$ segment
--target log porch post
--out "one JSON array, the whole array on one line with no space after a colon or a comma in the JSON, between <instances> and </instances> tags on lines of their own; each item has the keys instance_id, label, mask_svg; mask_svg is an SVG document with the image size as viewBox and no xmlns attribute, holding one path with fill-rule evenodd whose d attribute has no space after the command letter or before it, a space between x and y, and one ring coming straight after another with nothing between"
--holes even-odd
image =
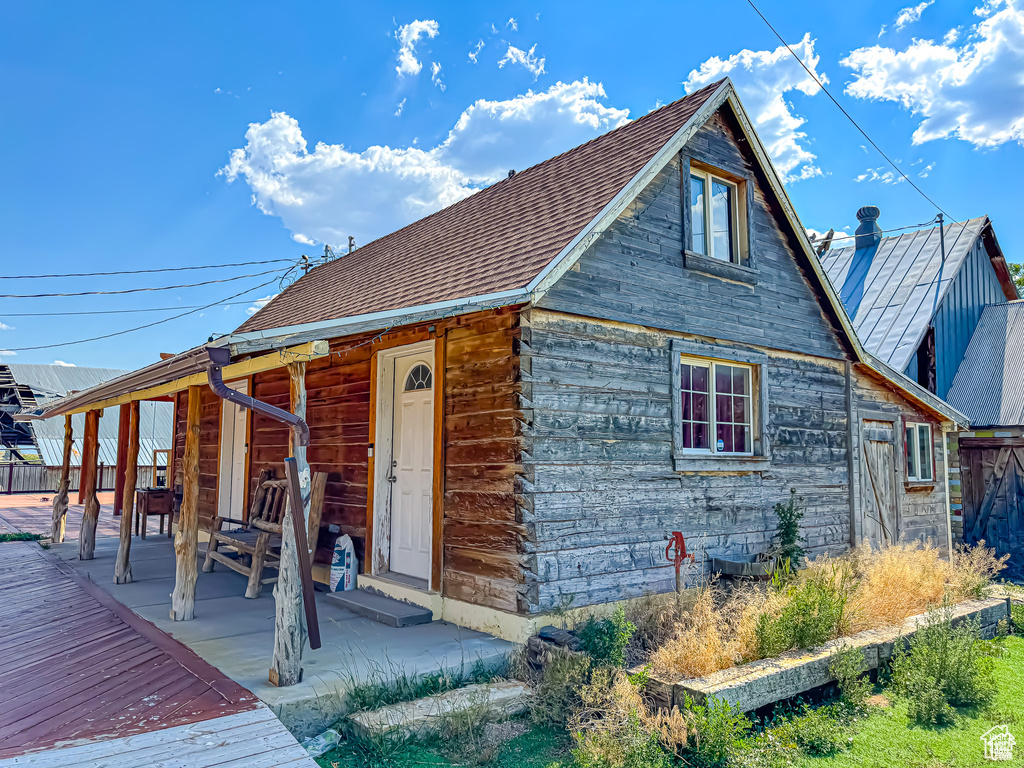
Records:
<instances>
[{"instance_id":1,"label":"log porch post","mask_svg":"<svg viewBox=\"0 0 1024 768\"><path fill-rule=\"evenodd\" d=\"M91 410L86 413L84 434L83 461L81 470L80 493L84 490L85 504L80 530L79 547L79 560L91 560L94 556L96 528L100 510L97 493L98 426L102 410Z\"/></svg>"},{"instance_id":2,"label":"log porch post","mask_svg":"<svg viewBox=\"0 0 1024 768\"><path fill-rule=\"evenodd\" d=\"M126 456L130 418L130 402L120 405L119 414L117 449L115 471L115 478L113 508L113 515L118 516L122 511L123 506L124 484L126 468Z\"/></svg>"},{"instance_id":3,"label":"log porch post","mask_svg":"<svg viewBox=\"0 0 1024 768\"><path fill-rule=\"evenodd\" d=\"M176 575L169 618L176 621L186 621L194 618L195 591L198 572L197 550L199 521L198 516L199 477L198 468L200 433L200 408L201 386L189 386L188 391L186 429L186 437L182 465L183 496L179 516L178 529L175 537Z\"/></svg>"},{"instance_id":4,"label":"log porch post","mask_svg":"<svg viewBox=\"0 0 1024 768\"><path fill-rule=\"evenodd\" d=\"M68 509L69 499L70 471L70 462L73 445L72 422L72 415L65 415L63 454L61 477L56 495L53 502L51 533L50 537L53 543L63 543L65 536L66 513Z\"/></svg>"},{"instance_id":5,"label":"log porch post","mask_svg":"<svg viewBox=\"0 0 1024 768\"><path fill-rule=\"evenodd\" d=\"M307 636L298 553L290 504L286 504L282 522L282 543L278 579L274 591L276 611L274 652L269 677L271 684L284 687L298 683L302 678L302 655ZM305 361L288 364L291 412L305 421L306 414ZM304 520L308 511L311 486L311 477L306 447L299 445L292 430L289 437L290 454L295 458L304 508Z\"/></svg>"},{"instance_id":6,"label":"log porch post","mask_svg":"<svg viewBox=\"0 0 1024 768\"><path fill-rule=\"evenodd\" d=\"M127 430L127 448L124 458L124 473L118 477L118 487L123 501L120 525L120 541L114 576L114 584L124 584L132 582L132 572L129 558L130 554L131 537L138 464L139 440L139 422L140 404L138 400L125 405L128 409Z\"/></svg>"}]
</instances>

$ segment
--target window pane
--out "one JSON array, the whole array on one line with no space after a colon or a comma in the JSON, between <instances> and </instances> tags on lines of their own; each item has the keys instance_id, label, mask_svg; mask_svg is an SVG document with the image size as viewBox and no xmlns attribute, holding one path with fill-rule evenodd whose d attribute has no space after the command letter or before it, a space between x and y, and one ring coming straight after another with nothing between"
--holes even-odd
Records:
<instances>
[{"instance_id":1,"label":"window pane","mask_svg":"<svg viewBox=\"0 0 1024 768\"><path fill-rule=\"evenodd\" d=\"M692 366L692 390L700 392L708 392L709 376L709 371L707 367Z\"/></svg>"},{"instance_id":2,"label":"window pane","mask_svg":"<svg viewBox=\"0 0 1024 768\"><path fill-rule=\"evenodd\" d=\"M738 424L749 424L749 419L747 405L747 397L735 396L733 399L733 413L734 421Z\"/></svg>"},{"instance_id":3,"label":"window pane","mask_svg":"<svg viewBox=\"0 0 1024 768\"><path fill-rule=\"evenodd\" d=\"M709 425L706 423L695 423L693 426L693 448L707 450L709 447Z\"/></svg>"},{"instance_id":4,"label":"window pane","mask_svg":"<svg viewBox=\"0 0 1024 768\"><path fill-rule=\"evenodd\" d=\"M691 366L682 363L681 370L681 385L683 390L689 390L691 387Z\"/></svg>"},{"instance_id":5,"label":"window pane","mask_svg":"<svg viewBox=\"0 0 1024 768\"><path fill-rule=\"evenodd\" d=\"M919 470L919 478L923 480L930 480L932 473L931 448L930 439L930 428L926 425L918 425L918 443L920 463Z\"/></svg>"},{"instance_id":6,"label":"window pane","mask_svg":"<svg viewBox=\"0 0 1024 768\"><path fill-rule=\"evenodd\" d=\"M691 176L691 250L700 254L707 254L705 231L705 182L701 177Z\"/></svg>"},{"instance_id":7,"label":"window pane","mask_svg":"<svg viewBox=\"0 0 1024 768\"><path fill-rule=\"evenodd\" d=\"M729 453L734 452L733 441L733 429L731 425L720 425L717 425L717 437L718 441L717 448L718 452Z\"/></svg>"},{"instance_id":8,"label":"window pane","mask_svg":"<svg viewBox=\"0 0 1024 768\"><path fill-rule=\"evenodd\" d=\"M681 363L681 400L683 424L682 434L683 448L703 450L708 450L708 436L710 428L709 399L709 370L707 366L688 363Z\"/></svg>"},{"instance_id":9,"label":"window pane","mask_svg":"<svg viewBox=\"0 0 1024 768\"><path fill-rule=\"evenodd\" d=\"M749 371L741 368L733 368L733 387L732 391L737 394L750 394L747 384L747 380L749 376Z\"/></svg>"},{"instance_id":10,"label":"window pane","mask_svg":"<svg viewBox=\"0 0 1024 768\"><path fill-rule=\"evenodd\" d=\"M915 431L913 427L907 427L905 432L906 438L906 442L905 446L907 465L907 475L908 479L916 479L917 475L915 471L915 448L914 444L915 440Z\"/></svg>"},{"instance_id":11,"label":"window pane","mask_svg":"<svg viewBox=\"0 0 1024 768\"><path fill-rule=\"evenodd\" d=\"M733 238L732 234L733 208L733 190L731 186L716 180L712 182L711 218L712 228L712 250L711 255L715 258L727 261L733 261Z\"/></svg>"},{"instance_id":12,"label":"window pane","mask_svg":"<svg viewBox=\"0 0 1024 768\"><path fill-rule=\"evenodd\" d=\"M708 421L708 395L700 393L693 393L692 400L692 421L703 422Z\"/></svg>"},{"instance_id":13,"label":"window pane","mask_svg":"<svg viewBox=\"0 0 1024 768\"><path fill-rule=\"evenodd\" d=\"M692 425L688 423L683 423L683 448L693 448L692 431L693 433Z\"/></svg>"},{"instance_id":14,"label":"window pane","mask_svg":"<svg viewBox=\"0 0 1024 768\"><path fill-rule=\"evenodd\" d=\"M732 398L728 395L716 395L716 421L720 423L733 423L733 417Z\"/></svg>"},{"instance_id":15,"label":"window pane","mask_svg":"<svg viewBox=\"0 0 1024 768\"><path fill-rule=\"evenodd\" d=\"M732 390L732 367L719 364L715 366L715 388L717 394L729 394Z\"/></svg>"},{"instance_id":16,"label":"window pane","mask_svg":"<svg viewBox=\"0 0 1024 768\"><path fill-rule=\"evenodd\" d=\"M749 428L744 426L736 426L734 429L734 450L738 453L743 453L750 452L749 441Z\"/></svg>"},{"instance_id":17,"label":"window pane","mask_svg":"<svg viewBox=\"0 0 1024 768\"><path fill-rule=\"evenodd\" d=\"M692 416L692 393L684 390L681 397L682 401L682 416L685 422L691 420Z\"/></svg>"}]
</instances>

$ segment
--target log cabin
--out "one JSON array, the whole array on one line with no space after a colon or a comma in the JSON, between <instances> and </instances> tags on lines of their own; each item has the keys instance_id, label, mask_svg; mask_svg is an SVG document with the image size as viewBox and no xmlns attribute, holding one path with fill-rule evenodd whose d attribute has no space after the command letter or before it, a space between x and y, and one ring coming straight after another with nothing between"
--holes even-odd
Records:
<instances>
[{"instance_id":1,"label":"log cabin","mask_svg":"<svg viewBox=\"0 0 1024 768\"><path fill-rule=\"evenodd\" d=\"M223 380L257 401L287 410L296 361L303 360L309 468L329 475L314 567L321 578L338 534L354 538L360 565L359 587L430 608L433 616L514 639L526 638L541 614L562 607L585 608L675 589L673 564L666 560L666 538L675 531L708 558L750 559L770 548L777 522L772 508L795 489L806 509L802 527L809 555L842 552L866 539L876 545L923 538L949 547L942 451L932 450L932 482L906 478L902 423L921 424L934 444L967 419L940 399L873 356L862 346L730 81L723 80L547 161L521 171L415 223L308 271L231 334L70 399L46 416L171 393L176 402L175 479L197 492L200 525L207 528L217 515L242 519L261 470L278 467L289 451L287 424L223 400L202 384L207 350L231 350ZM198 457L185 469L187 435L198 434Z\"/></svg>"}]
</instances>

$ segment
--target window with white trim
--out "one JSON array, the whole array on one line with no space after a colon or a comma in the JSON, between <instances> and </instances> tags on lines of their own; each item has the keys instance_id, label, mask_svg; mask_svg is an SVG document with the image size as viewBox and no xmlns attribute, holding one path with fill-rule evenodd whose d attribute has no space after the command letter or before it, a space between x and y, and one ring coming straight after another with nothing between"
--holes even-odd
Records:
<instances>
[{"instance_id":1,"label":"window with white trim","mask_svg":"<svg viewBox=\"0 0 1024 768\"><path fill-rule=\"evenodd\" d=\"M683 454L750 456L754 455L754 438L753 366L743 364L685 357L681 358L679 395L681 399L682 447Z\"/></svg>"},{"instance_id":2,"label":"window with white trim","mask_svg":"<svg viewBox=\"0 0 1024 768\"><path fill-rule=\"evenodd\" d=\"M690 174L690 250L695 253L719 260L734 263L740 263L739 231L740 207L741 203L738 184L691 165Z\"/></svg>"},{"instance_id":3,"label":"window with white trim","mask_svg":"<svg viewBox=\"0 0 1024 768\"><path fill-rule=\"evenodd\" d=\"M934 480L933 463L933 446L931 425L923 423L906 423L905 428L905 447L907 467L907 481L930 481Z\"/></svg>"}]
</instances>

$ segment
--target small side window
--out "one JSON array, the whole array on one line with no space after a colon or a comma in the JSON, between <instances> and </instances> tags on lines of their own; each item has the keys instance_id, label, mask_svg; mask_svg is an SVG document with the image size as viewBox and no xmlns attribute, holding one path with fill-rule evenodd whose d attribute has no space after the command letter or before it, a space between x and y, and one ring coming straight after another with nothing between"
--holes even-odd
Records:
<instances>
[{"instance_id":1,"label":"small side window","mask_svg":"<svg viewBox=\"0 0 1024 768\"><path fill-rule=\"evenodd\" d=\"M742 197L739 184L720 177L711 172L691 166L690 177L690 225L689 248L690 252L721 261L740 264L740 250L738 246L740 234Z\"/></svg>"},{"instance_id":2,"label":"small side window","mask_svg":"<svg viewBox=\"0 0 1024 768\"><path fill-rule=\"evenodd\" d=\"M905 445L907 476L907 481L930 481L934 480L933 465L933 445L931 428L930 424L908 423L905 428Z\"/></svg>"}]
</instances>

